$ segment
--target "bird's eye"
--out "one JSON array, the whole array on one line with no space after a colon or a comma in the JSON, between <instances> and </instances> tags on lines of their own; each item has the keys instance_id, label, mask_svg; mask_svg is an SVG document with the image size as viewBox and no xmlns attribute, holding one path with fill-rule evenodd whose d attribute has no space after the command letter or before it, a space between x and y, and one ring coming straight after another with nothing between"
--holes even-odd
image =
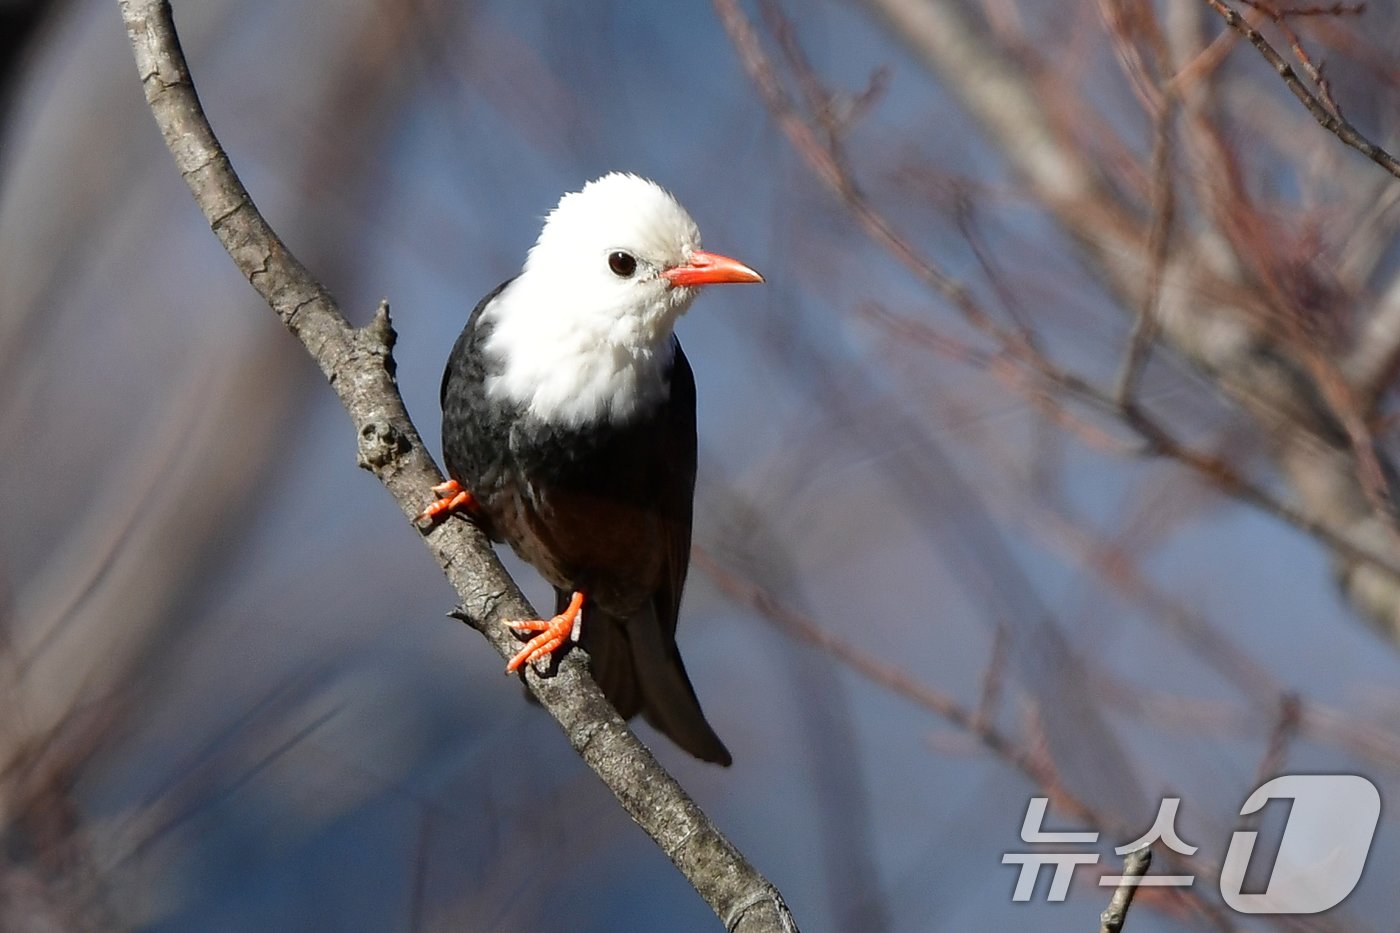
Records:
<instances>
[{"instance_id":1,"label":"bird's eye","mask_svg":"<svg viewBox=\"0 0 1400 933\"><path fill-rule=\"evenodd\" d=\"M618 276L624 278L629 278L636 272L637 262L635 257L624 251L613 251L608 257L608 264L611 271Z\"/></svg>"}]
</instances>

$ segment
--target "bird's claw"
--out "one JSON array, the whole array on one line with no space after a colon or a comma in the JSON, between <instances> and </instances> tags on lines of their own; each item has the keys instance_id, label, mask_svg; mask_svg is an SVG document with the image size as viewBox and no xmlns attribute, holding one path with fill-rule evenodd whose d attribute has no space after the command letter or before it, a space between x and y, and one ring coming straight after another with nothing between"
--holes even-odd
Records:
<instances>
[{"instance_id":1,"label":"bird's claw","mask_svg":"<svg viewBox=\"0 0 1400 933\"><path fill-rule=\"evenodd\" d=\"M506 626L518 632L538 632L510 660L506 668L507 673L514 672L523 666L549 656L573 638L575 629L581 622L581 611L585 595L575 591L568 607L550 620L526 620L505 622Z\"/></svg>"},{"instance_id":2,"label":"bird's claw","mask_svg":"<svg viewBox=\"0 0 1400 933\"><path fill-rule=\"evenodd\" d=\"M471 511L476 503L470 492L464 490L456 480L448 480L430 489L438 498L414 517L413 522L418 525L425 521L436 521L438 517L460 511Z\"/></svg>"}]
</instances>

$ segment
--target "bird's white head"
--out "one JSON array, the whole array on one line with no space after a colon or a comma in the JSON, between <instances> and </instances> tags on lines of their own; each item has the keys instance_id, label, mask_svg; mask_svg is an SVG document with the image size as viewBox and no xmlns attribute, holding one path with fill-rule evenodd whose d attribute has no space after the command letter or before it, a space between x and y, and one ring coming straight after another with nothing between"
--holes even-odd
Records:
<instances>
[{"instance_id":1,"label":"bird's white head","mask_svg":"<svg viewBox=\"0 0 1400 933\"><path fill-rule=\"evenodd\" d=\"M691 217L669 192L653 182L631 174L610 173L565 196L550 214L519 275L482 315L493 329L485 348L498 364L487 386L490 393L523 404L535 415L555 423L582 424L602 417L621 419L666 393L665 376L674 353L673 327L704 285L731 282L762 282L762 276L740 262L701 250L699 231Z\"/></svg>"}]
</instances>

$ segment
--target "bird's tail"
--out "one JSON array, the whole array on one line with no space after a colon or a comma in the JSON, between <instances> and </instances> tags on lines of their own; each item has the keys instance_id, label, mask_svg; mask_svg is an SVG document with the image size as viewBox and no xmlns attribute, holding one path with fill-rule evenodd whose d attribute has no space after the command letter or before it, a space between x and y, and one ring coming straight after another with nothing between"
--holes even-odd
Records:
<instances>
[{"instance_id":1,"label":"bird's tail","mask_svg":"<svg viewBox=\"0 0 1400 933\"><path fill-rule=\"evenodd\" d=\"M726 766L732 764L732 756L707 721L686 672L673 635L658 619L651 604L629 620L609 615L588 602L585 609L580 638L591 659L593 675L603 693L625 719L641 713L648 723L696 758ZM560 594L566 606L569 594Z\"/></svg>"}]
</instances>

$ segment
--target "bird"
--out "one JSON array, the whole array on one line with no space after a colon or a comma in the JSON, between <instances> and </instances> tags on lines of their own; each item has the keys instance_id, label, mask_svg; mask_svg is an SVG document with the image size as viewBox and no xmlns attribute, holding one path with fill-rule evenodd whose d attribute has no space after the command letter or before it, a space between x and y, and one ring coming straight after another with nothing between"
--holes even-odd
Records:
<instances>
[{"instance_id":1,"label":"bird","mask_svg":"<svg viewBox=\"0 0 1400 933\"><path fill-rule=\"evenodd\" d=\"M576 640L589 655L593 677L611 704L627 720L638 714L696 759L728 766L733 757L706 719L679 653L675 632L689 563L697 453L695 381L673 327L706 285L763 282L763 276L739 261L702 249L698 226L673 195L657 183L633 174L613 172L564 195L548 216L519 273L478 302L450 353L441 384L442 446L448 477L418 521L461 512L535 568L556 590L554 618L506 622L515 632L534 635L506 665L509 672L549 657Z\"/></svg>"}]
</instances>

